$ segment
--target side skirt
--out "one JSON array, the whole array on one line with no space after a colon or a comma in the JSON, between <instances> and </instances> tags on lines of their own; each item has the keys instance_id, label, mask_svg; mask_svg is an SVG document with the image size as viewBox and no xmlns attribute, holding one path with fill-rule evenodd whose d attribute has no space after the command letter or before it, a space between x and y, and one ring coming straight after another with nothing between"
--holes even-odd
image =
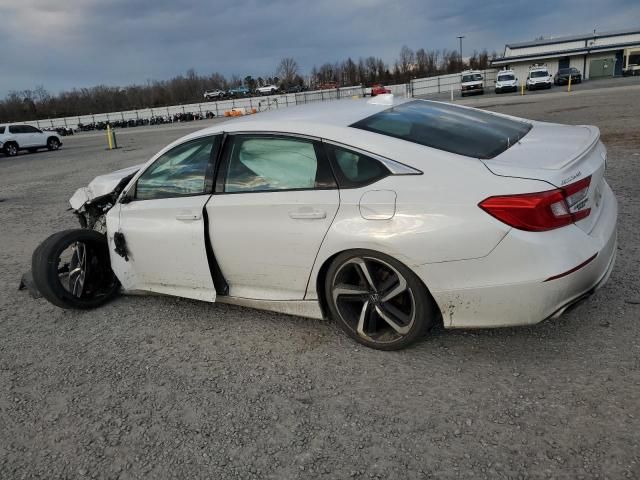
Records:
<instances>
[{"instance_id":1,"label":"side skirt","mask_svg":"<svg viewBox=\"0 0 640 480\"><path fill-rule=\"evenodd\" d=\"M286 314L316 319L324 319L318 300L280 300L276 301L270 300L261 300L227 296L221 296L216 299L216 303L223 303Z\"/></svg>"}]
</instances>

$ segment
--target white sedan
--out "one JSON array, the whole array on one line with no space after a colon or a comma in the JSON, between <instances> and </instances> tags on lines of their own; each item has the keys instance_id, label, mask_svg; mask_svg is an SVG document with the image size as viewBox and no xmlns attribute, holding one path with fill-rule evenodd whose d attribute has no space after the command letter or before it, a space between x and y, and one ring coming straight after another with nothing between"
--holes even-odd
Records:
<instances>
[{"instance_id":1,"label":"white sedan","mask_svg":"<svg viewBox=\"0 0 640 480\"><path fill-rule=\"evenodd\" d=\"M333 318L353 339L376 349L399 349L413 342L440 320L446 328L494 327L533 324L558 315L604 283L613 267L616 248L617 201L605 179L606 151L594 126L568 126L531 121L450 104L382 95L370 100L339 101L291 108L217 124L172 143L143 165L102 176L76 192L70 202L85 228L53 234L34 253L32 269L36 286L49 301L64 308L91 308L103 303L120 291L140 290L213 302L217 301L316 318Z\"/></svg>"}]
</instances>

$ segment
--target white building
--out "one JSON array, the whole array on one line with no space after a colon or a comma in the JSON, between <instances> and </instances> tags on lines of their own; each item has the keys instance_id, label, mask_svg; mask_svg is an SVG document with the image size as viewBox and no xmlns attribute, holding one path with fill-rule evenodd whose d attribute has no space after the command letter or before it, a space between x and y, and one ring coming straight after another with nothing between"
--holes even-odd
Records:
<instances>
[{"instance_id":1,"label":"white building","mask_svg":"<svg viewBox=\"0 0 640 480\"><path fill-rule=\"evenodd\" d=\"M574 67L581 71L584 79L622 75L622 70L632 63L637 63L637 59L640 54L640 28L608 32L593 32L589 34L548 38L526 42L506 44L503 56L492 61L492 66L500 69L505 68L514 70L518 79L522 82L526 79L529 67L533 64L540 63L546 64L551 74L555 74L559 68Z\"/></svg>"}]
</instances>

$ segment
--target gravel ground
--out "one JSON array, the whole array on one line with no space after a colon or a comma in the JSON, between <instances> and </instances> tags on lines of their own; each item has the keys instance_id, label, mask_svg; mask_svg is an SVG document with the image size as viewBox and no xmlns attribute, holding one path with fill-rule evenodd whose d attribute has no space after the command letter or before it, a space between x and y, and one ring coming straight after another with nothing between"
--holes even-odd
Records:
<instances>
[{"instance_id":1,"label":"gravel ground","mask_svg":"<svg viewBox=\"0 0 640 480\"><path fill-rule=\"evenodd\" d=\"M640 478L640 328L639 253L640 237L640 126L640 85L621 88L509 98L468 99L463 102L536 119L599 126L609 149L608 177L620 203L618 261L609 282L585 303L558 319L529 328L471 331L437 331L410 350L388 353L366 349L351 342L332 323L168 297L127 296L94 311L64 311L16 290L20 274L28 268L33 248L49 234L76 224L66 207L70 194L98 174L140 162L171 140L211 122L119 132L120 151L107 152L100 133L68 137L62 150L0 159L0 478L213 478L217 479L374 478Z\"/></svg>"}]
</instances>

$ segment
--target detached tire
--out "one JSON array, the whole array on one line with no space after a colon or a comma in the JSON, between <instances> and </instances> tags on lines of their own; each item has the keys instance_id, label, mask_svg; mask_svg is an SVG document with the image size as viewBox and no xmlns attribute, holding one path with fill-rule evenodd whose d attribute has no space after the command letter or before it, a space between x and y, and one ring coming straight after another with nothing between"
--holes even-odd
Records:
<instances>
[{"instance_id":1,"label":"detached tire","mask_svg":"<svg viewBox=\"0 0 640 480\"><path fill-rule=\"evenodd\" d=\"M119 292L119 283L110 266L107 237L93 230L85 229L73 229L57 233L49 237L37 247L32 256L32 272L34 283L43 297L56 306L67 309L88 309L98 307L113 298Z\"/></svg>"},{"instance_id":2,"label":"detached tire","mask_svg":"<svg viewBox=\"0 0 640 480\"><path fill-rule=\"evenodd\" d=\"M338 255L329 267L325 279L325 291L326 299L331 315L345 332L356 341L371 348L382 350L397 350L407 347L426 334L439 318L439 310L430 293L415 273L395 259L384 254L368 250L352 250Z\"/></svg>"}]
</instances>

